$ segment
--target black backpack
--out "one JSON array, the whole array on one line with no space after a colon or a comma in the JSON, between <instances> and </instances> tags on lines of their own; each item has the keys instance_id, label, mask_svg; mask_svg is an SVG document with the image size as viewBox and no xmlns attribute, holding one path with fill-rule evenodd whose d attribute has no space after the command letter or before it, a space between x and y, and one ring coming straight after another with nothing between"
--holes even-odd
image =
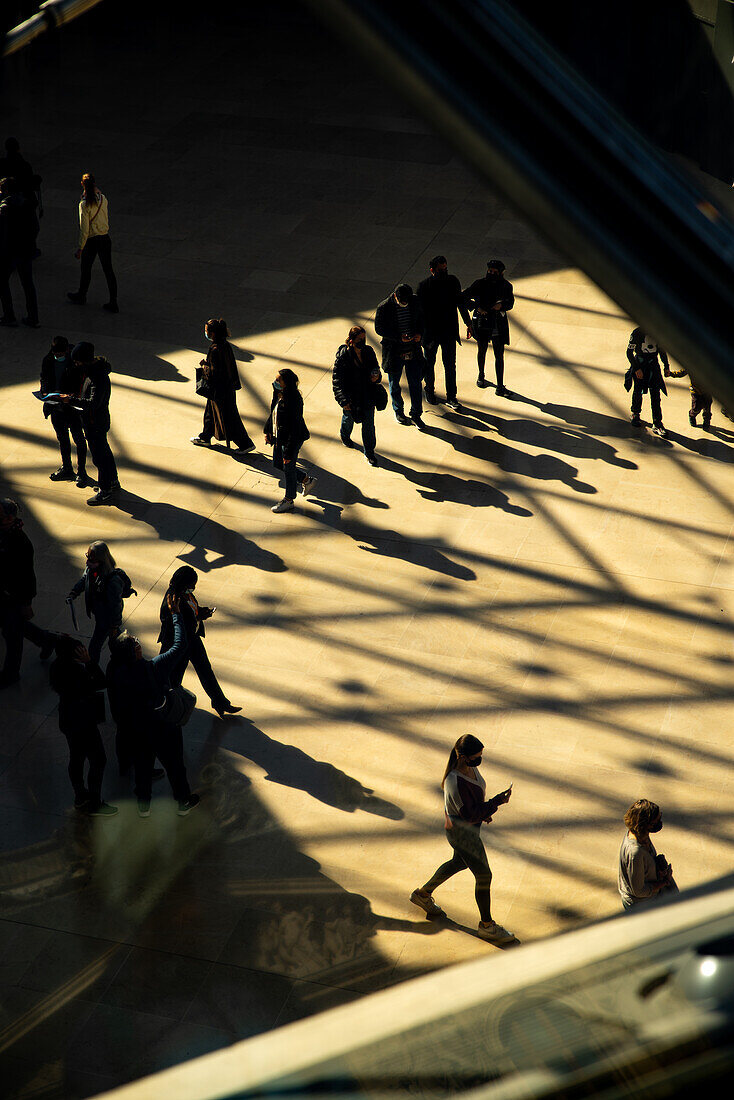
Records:
<instances>
[{"instance_id":1,"label":"black backpack","mask_svg":"<svg viewBox=\"0 0 734 1100\"><path fill-rule=\"evenodd\" d=\"M124 570L118 567L117 567L112 571L115 573L121 578L123 585L122 593L121 594L123 599L129 598L133 595L137 596L137 591L132 586L130 578Z\"/></svg>"}]
</instances>

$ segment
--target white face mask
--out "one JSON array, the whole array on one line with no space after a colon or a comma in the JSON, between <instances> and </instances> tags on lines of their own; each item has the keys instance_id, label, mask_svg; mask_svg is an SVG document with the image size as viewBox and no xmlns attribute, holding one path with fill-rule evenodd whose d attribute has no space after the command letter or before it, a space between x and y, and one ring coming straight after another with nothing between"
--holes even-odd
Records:
<instances>
[{"instance_id":1,"label":"white face mask","mask_svg":"<svg viewBox=\"0 0 734 1100\"><path fill-rule=\"evenodd\" d=\"M212 341L213 337L207 333L206 328L204 331L204 335L207 340Z\"/></svg>"}]
</instances>

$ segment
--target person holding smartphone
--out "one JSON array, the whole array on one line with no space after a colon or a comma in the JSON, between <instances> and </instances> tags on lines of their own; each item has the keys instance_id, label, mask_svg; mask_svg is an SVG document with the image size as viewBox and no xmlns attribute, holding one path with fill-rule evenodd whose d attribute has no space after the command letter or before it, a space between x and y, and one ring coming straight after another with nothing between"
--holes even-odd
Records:
<instances>
[{"instance_id":1,"label":"person holding smartphone","mask_svg":"<svg viewBox=\"0 0 734 1100\"><path fill-rule=\"evenodd\" d=\"M444 794L446 838L453 851L453 857L441 865L424 885L414 890L410 896L410 901L425 911L428 916L443 916L444 912L432 898L435 889L461 870L469 869L475 878L475 895L480 915L477 935L491 943L502 945L515 941L515 936L491 918L491 885L492 875L480 834L482 823L491 821L499 806L509 802L513 785L488 800L485 799L486 784L478 769L482 759L483 745L474 735L467 734L458 738L451 751L442 781Z\"/></svg>"},{"instance_id":2,"label":"person holding smartphone","mask_svg":"<svg viewBox=\"0 0 734 1100\"><path fill-rule=\"evenodd\" d=\"M474 338L477 344L478 387L485 388L488 384L485 378L485 364L488 347L491 342L494 354L497 396L511 396L511 392L504 387L504 349L510 342L508 313L514 306L514 292L512 284L504 278L505 265L500 259L487 261L487 275L475 281L463 293L461 299L465 307L473 311L471 326L467 326L467 340Z\"/></svg>"}]
</instances>

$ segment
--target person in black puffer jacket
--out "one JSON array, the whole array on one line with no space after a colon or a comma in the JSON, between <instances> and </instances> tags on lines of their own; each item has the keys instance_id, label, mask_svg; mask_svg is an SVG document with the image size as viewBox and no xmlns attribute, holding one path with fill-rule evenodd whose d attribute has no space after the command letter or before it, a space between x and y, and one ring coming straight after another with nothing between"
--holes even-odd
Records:
<instances>
[{"instance_id":1,"label":"person in black puffer jacket","mask_svg":"<svg viewBox=\"0 0 734 1100\"><path fill-rule=\"evenodd\" d=\"M341 442L348 447L352 446L351 435L355 421L361 422L362 438L365 457L371 465L377 465L375 450L376 443L375 422L376 395L380 389L378 385L381 375L374 350L366 344L366 333L363 327L354 324L349 330L346 341L337 351L332 376L334 395L343 412L340 433Z\"/></svg>"},{"instance_id":2,"label":"person in black puffer jacket","mask_svg":"<svg viewBox=\"0 0 734 1100\"><path fill-rule=\"evenodd\" d=\"M65 634L56 640L56 657L49 670L51 688L59 695L59 727L69 744L69 758L68 771L75 795L75 809L93 816L111 816L117 813L117 808L106 803L101 797L101 788L106 762L106 755L97 724L104 720L104 698L105 676L81 642ZM84 768L88 761L88 775L85 783Z\"/></svg>"},{"instance_id":3,"label":"person in black puffer jacket","mask_svg":"<svg viewBox=\"0 0 734 1100\"><path fill-rule=\"evenodd\" d=\"M302 445L310 436L303 414L303 400L298 387L298 376L289 368L282 368L274 380L270 416L263 427L266 443L273 445L273 463L276 469L284 471L285 493L284 499L270 509L276 513L293 511L297 483L305 496L310 491L317 479L297 465L298 453Z\"/></svg>"},{"instance_id":4,"label":"person in black puffer jacket","mask_svg":"<svg viewBox=\"0 0 734 1100\"><path fill-rule=\"evenodd\" d=\"M117 567L106 543L102 541L96 541L88 547L86 558L87 564L83 574L70 591L67 600L71 601L84 592L87 617L94 619L95 625L89 647L91 659L98 664L104 642L110 641L119 634L122 628L123 600L134 592L126 573Z\"/></svg>"}]
</instances>

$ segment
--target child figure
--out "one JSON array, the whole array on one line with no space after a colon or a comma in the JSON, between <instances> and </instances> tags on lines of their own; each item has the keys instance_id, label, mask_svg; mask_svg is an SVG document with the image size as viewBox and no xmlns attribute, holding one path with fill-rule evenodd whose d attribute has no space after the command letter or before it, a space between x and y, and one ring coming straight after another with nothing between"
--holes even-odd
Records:
<instances>
[{"instance_id":1,"label":"child figure","mask_svg":"<svg viewBox=\"0 0 734 1100\"><path fill-rule=\"evenodd\" d=\"M712 407L713 397L701 387L695 377L682 368L674 371L666 370L665 375L672 377L682 377L689 373L690 384L691 406L688 416L691 426L696 426L698 413L702 413L702 425L705 430L709 430L711 425Z\"/></svg>"}]
</instances>

